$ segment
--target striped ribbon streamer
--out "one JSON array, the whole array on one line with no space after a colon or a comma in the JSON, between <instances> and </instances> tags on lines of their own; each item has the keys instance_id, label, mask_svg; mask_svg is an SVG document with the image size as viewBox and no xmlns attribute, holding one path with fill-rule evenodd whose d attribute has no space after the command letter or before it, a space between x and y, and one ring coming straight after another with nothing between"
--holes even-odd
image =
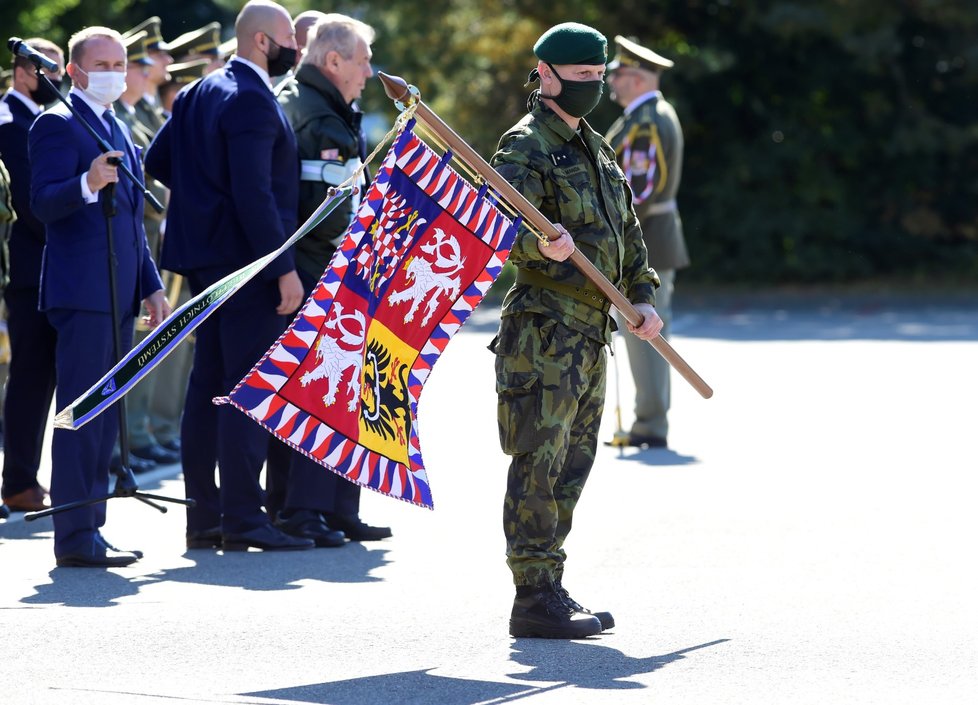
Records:
<instances>
[{"instance_id":1,"label":"striped ribbon streamer","mask_svg":"<svg viewBox=\"0 0 978 705\"><path fill-rule=\"evenodd\" d=\"M76 430L100 414L122 397L167 356L219 307L266 266L318 225L346 198L354 191L352 186L331 188L327 197L303 225L277 249L220 280L177 309L88 390L67 407L56 414L53 425L57 428Z\"/></svg>"}]
</instances>

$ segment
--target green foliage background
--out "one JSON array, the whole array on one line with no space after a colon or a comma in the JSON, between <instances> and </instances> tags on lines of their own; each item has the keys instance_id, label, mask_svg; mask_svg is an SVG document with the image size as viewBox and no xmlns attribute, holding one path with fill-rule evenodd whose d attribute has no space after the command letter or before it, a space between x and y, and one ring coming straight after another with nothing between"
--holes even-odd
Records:
<instances>
[{"instance_id":1,"label":"green foliage background","mask_svg":"<svg viewBox=\"0 0 978 705\"><path fill-rule=\"evenodd\" d=\"M558 4L517 0L386 0L321 4L298 0L282 3L294 14L309 8L345 12L376 26L375 65L420 87L424 101L485 156L492 153L497 136L524 113L526 72L534 65L531 44L550 24L571 19L591 24L609 36L628 34L676 61L676 68L664 75L663 90L679 111L686 134L686 162L680 203L694 266L683 275L686 281L772 283L891 281L911 283L973 282L978 276L978 10L968 0L686 0L682 2L570 0ZM72 32L88 24L107 24L123 31L152 14L161 15L167 40L217 18L230 36L240 0L5 0L0 9L0 24L14 36L44 35L64 45ZM364 108L392 119L395 112L376 81L365 94ZM607 100L590 118L595 127L605 130L620 111Z\"/></svg>"}]
</instances>

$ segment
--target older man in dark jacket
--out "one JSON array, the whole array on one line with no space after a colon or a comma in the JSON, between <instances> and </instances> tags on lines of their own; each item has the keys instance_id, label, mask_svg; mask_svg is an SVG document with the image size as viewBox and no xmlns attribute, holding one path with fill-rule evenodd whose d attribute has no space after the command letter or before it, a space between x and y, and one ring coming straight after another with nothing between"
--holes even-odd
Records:
<instances>
[{"instance_id":1,"label":"older man in dark jacket","mask_svg":"<svg viewBox=\"0 0 978 705\"><path fill-rule=\"evenodd\" d=\"M365 139L361 126L362 114L356 104L368 78L372 77L370 45L374 37L373 28L345 15L329 14L322 17L309 31L304 55L295 76L279 89L278 99L296 134L301 165L299 221L304 222L323 201L329 188L345 181L358 170L366 155ZM302 535L305 527L326 521L331 528L342 530L350 540L379 540L391 535L389 528L369 526L359 519L360 488L298 454L293 454L288 472L288 483L270 471L270 483L288 488L278 523L286 532ZM359 193L335 210L315 229L297 243L295 257L297 270L308 296L318 282L346 232L359 201ZM361 193L366 182L360 177Z\"/></svg>"}]
</instances>

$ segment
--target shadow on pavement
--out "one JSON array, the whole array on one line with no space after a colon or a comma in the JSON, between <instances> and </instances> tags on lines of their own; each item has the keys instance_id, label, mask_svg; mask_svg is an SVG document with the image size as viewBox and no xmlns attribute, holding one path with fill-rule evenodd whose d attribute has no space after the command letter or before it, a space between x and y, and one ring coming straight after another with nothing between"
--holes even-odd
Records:
<instances>
[{"instance_id":1,"label":"shadow on pavement","mask_svg":"<svg viewBox=\"0 0 978 705\"><path fill-rule=\"evenodd\" d=\"M184 556L195 565L167 569L147 576L149 580L178 582L242 588L256 591L300 589L299 581L308 580L336 583L378 582L382 579L371 576L372 571L387 564L385 549L366 549L361 543L350 542L342 547L283 552L238 552L222 553L207 551L188 551Z\"/></svg>"},{"instance_id":2,"label":"shadow on pavement","mask_svg":"<svg viewBox=\"0 0 978 705\"><path fill-rule=\"evenodd\" d=\"M634 462L646 465L657 466L678 466L698 464L700 462L697 457L681 454L671 449L665 448L635 450L631 452L622 450L615 455L615 459L630 462Z\"/></svg>"},{"instance_id":3,"label":"shadow on pavement","mask_svg":"<svg viewBox=\"0 0 978 705\"><path fill-rule=\"evenodd\" d=\"M512 661L532 668L528 673L510 674L511 678L522 681L539 681L547 685L454 678L431 674L429 669L387 674L354 679L241 694L245 696L324 705L361 705L368 702L379 703L395 702L401 705L429 705L433 703L452 703L456 705L473 705L486 702L505 703L568 687L599 690L640 689L647 686L623 679L651 673L666 665L685 658L685 653L721 644L728 639L720 639L662 655L639 658L628 657L617 650L591 642L518 639L513 646Z\"/></svg>"},{"instance_id":4,"label":"shadow on pavement","mask_svg":"<svg viewBox=\"0 0 978 705\"><path fill-rule=\"evenodd\" d=\"M558 683L586 689L610 690L615 689L640 689L646 687L642 684L624 679L652 673L662 667L683 659L687 653L724 643L729 639L720 639L678 650L670 653L640 658L630 657L617 650L588 641L551 642L532 639L517 639L512 647L511 659L518 664L531 667L528 673L510 674L513 679Z\"/></svg>"},{"instance_id":5,"label":"shadow on pavement","mask_svg":"<svg viewBox=\"0 0 978 705\"><path fill-rule=\"evenodd\" d=\"M539 692L543 689L521 684L453 678L430 674L428 669L359 678L341 681L241 694L245 696L267 698L286 701L327 705L362 705L366 703L396 703L400 705L430 705L434 703L451 703L455 705L473 705L487 702L502 703Z\"/></svg>"},{"instance_id":6,"label":"shadow on pavement","mask_svg":"<svg viewBox=\"0 0 978 705\"><path fill-rule=\"evenodd\" d=\"M127 577L108 570L80 568L54 568L49 572L50 582L35 586L36 594L22 598L20 602L31 605L62 605L72 607L111 607L117 605L116 599L137 594L141 583L134 581Z\"/></svg>"}]
</instances>

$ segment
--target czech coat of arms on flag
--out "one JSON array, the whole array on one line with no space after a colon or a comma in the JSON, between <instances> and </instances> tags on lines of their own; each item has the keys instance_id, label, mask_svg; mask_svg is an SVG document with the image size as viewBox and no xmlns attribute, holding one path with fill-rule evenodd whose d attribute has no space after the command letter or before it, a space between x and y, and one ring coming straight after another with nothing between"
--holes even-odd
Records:
<instances>
[{"instance_id":1,"label":"czech coat of arms on flag","mask_svg":"<svg viewBox=\"0 0 978 705\"><path fill-rule=\"evenodd\" d=\"M361 203L345 238L321 280L289 328L223 402L231 403L292 447L356 484L423 506L432 507L431 492L419 445L417 408L421 390L436 360L498 276L511 248L517 227L491 203L484 188L478 191L448 165L450 154L440 157L413 133L413 120L399 134Z\"/></svg>"}]
</instances>

